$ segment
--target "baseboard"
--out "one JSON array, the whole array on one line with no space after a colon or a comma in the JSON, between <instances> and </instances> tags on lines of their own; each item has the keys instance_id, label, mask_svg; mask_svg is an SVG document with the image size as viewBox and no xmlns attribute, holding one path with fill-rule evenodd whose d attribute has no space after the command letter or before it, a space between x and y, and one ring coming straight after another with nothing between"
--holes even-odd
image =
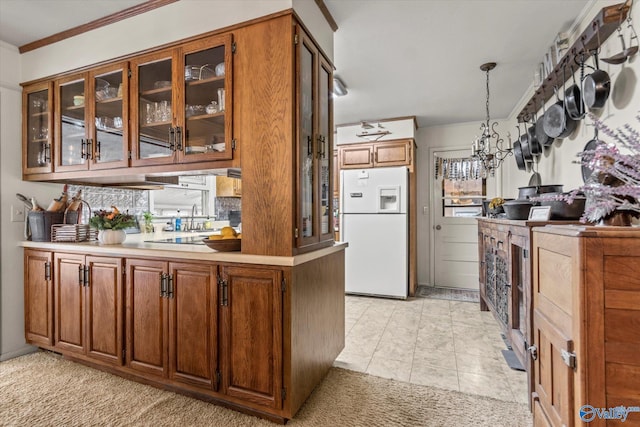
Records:
<instances>
[{"instance_id":1,"label":"baseboard","mask_svg":"<svg viewBox=\"0 0 640 427\"><path fill-rule=\"evenodd\" d=\"M39 348L26 344L24 346L16 350L9 352L0 354L0 362L4 361L21 356L31 353L36 352Z\"/></svg>"}]
</instances>

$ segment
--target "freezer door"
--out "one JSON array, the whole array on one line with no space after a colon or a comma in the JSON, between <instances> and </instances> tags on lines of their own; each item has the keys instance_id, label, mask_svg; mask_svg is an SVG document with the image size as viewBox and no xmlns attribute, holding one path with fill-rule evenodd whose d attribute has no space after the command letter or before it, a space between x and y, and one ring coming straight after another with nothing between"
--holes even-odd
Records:
<instances>
[{"instance_id":1,"label":"freezer door","mask_svg":"<svg viewBox=\"0 0 640 427\"><path fill-rule=\"evenodd\" d=\"M386 167L384 168L360 169L349 169L341 171L341 210L345 213L407 213L407 189L408 171L406 167Z\"/></svg>"},{"instance_id":2,"label":"freezer door","mask_svg":"<svg viewBox=\"0 0 640 427\"><path fill-rule=\"evenodd\" d=\"M343 240L349 243L345 253L345 287L347 293L369 295L386 296L396 298L406 298L408 294L408 255L407 218L406 214L387 215L383 214L343 214L342 219L342 226Z\"/></svg>"}]
</instances>

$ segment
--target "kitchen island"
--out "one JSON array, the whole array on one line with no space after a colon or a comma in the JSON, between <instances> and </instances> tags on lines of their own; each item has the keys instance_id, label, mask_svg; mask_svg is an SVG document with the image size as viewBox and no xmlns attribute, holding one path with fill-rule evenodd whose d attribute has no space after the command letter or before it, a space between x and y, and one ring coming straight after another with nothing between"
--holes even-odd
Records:
<instances>
[{"instance_id":1,"label":"kitchen island","mask_svg":"<svg viewBox=\"0 0 640 427\"><path fill-rule=\"evenodd\" d=\"M67 358L128 378L281 422L293 417L315 387L323 378L344 346L344 243L294 256L268 256L243 254L239 252L216 252L203 245L147 242L165 237L159 234L128 235L123 245L103 245L96 243L20 242L25 251L25 335L28 342L39 347L61 353Z\"/></svg>"}]
</instances>

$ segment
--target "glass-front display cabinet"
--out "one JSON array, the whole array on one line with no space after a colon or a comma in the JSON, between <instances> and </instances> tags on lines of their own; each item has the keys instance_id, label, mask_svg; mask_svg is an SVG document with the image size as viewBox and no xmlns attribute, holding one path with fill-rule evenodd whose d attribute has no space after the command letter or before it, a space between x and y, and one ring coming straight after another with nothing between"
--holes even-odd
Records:
<instances>
[{"instance_id":1,"label":"glass-front display cabinet","mask_svg":"<svg viewBox=\"0 0 640 427\"><path fill-rule=\"evenodd\" d=\"M324 60L311 39L300 30L298 34L299 39L297 56L299 73L297 85L298 89L297 93L299 114L298 123L298 173L299 187L297 247L301 248L333 239L332 206L333 202L331 184L333 155L332 150L332 66Z\"/></svg>"},{"instance_id":2,"label":"glass-front display cabinet","mask_svg":"<svg viewBox=\"0 0 640 427\"><path fill-rule=\"evenodd\" d=\"M55 164L55 172L124 167L128 166L127 122L128 118L127 104L128 94L127 76L128 69L127 64L123 63L60 79L55 84L56 137Z\"/></svg>"},{"instance_id":3,"label":"glass-front display cabinet","mask_svg":"<svg viewBox=\"0 0 640 427\"><path fill-rule=\"evenodd\" d=\"M53 104L52 99L53 85L50 81L25 87L23 91L23 145L23 172L27 174L52 172L52 162L53 114Z\"/></svg>"},{"instance_id":4,"label":"glass-front display cabinet","mask_svg":"<svg viewBox=\"0 0 640 427\"><path fill-rule=\"evenodd\" d=\"M134 124L133 135L132 165L144 165L208 161L232 158L232 117L231 113L232 75L232 35L225 35L210 38L187 44L178 49L171 49L137 59L132 65L132 90L131 117Z\"/></svg>"}]
</instances>

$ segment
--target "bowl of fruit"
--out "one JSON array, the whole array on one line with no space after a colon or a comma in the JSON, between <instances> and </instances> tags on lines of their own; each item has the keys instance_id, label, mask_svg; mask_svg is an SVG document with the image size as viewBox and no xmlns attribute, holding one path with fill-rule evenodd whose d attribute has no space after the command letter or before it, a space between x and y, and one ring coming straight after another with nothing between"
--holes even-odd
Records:
<instances>
[{"instance_id":1,"label":"bowl of fruit","mask_svg":"<svg viewBox=\"0 0 640 427\"><path fill-rule=\"evenodd\" d=\"M213 234L203 239L204 244L216 251L224 252L241 251L241 234L237 233L234 228L228 226L222 228L219 234Z\"/></svg>"}]
</instances>

